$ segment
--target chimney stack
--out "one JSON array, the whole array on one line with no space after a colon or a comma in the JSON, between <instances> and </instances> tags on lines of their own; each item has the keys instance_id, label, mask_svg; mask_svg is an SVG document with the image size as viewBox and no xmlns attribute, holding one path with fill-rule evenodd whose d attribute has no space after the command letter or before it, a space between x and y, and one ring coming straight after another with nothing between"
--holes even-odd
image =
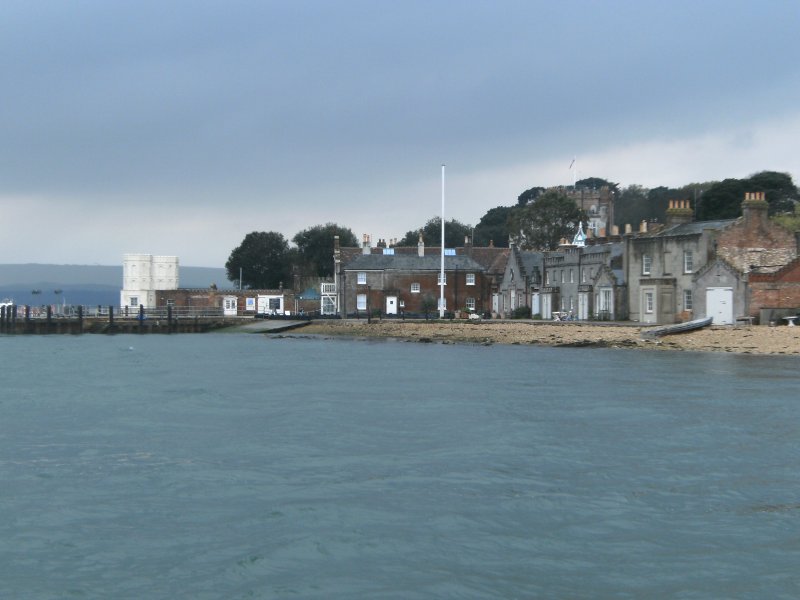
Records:
<instances>
[{"instance_id":1,"label":"chimney stack","mask_svg":"<svg viewBox=\"0 0 800 600\"><path fill-rule=\"evenodd\" d=\"M688 200L670 200L668 208L666 212L666 227L692 222L693 218L693 213Z\"/></svg>"},{"instance_id":2,"label":"chimney stack","mask_svg":"<svg viewBox=\"0 0 800 600\"><path fill-rule=\"evenodd\" d=\"M371 247L370 236L366 233L362 235L362 254L367 255L371 254Z\"/></svg>"},{"instance_id":3,"label":"chimney stack","mask_svg":"<svg viewBox=\"0 0 800 600\"><path fill-rule=\"evenodd\" d=\"M742 211L746 228L750 229L752 228L765 229L767 225L769 205L765 198L765 193L763 192L746 192L744 200L742 204Z\"/></svg>"}]
</instances>

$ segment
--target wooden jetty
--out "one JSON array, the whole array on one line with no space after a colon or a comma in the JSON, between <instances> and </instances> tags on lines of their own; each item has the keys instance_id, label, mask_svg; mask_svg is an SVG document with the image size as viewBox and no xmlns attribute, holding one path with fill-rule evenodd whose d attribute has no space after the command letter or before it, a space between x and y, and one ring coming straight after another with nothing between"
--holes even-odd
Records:
<instances>
[{"instance_id":1,"label":"wooden jetty","mask_svg":"<svg viewBox=\"0 0 800 600\"><path fill-rule=\"evenodd\" d=\"M35 314L30 306L11 305L0 307L0 334L72 334L95 333L113 334L132 333L201 333L231 326L253 318L225 317L221 315L175 315L170 307L156 315L148 314L142 309L127 314L112 306L98 310L92 315L87 315L86 307L78 306L70 315L56 314L51 307L47 306L43 314Z\"/></svg>"}]
</instances>

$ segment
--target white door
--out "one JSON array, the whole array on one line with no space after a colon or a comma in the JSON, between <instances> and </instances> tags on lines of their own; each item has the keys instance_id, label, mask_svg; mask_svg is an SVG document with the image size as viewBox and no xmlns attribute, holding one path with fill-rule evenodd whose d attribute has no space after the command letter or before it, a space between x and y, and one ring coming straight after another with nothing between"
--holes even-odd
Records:
<instances>
[{"instance_id":1,"label":"white door","mask_svg":"<svg viewBox=\"0 0 800 600\"><path fill-rule=\"evenodd\" d=\"M543 294L540 296L541 304L541 319L548 320L552 318L552 294Z\"/></svg>"},{"instance_id":2,"label":"white door","mask_svg":"<svg viewBox=\"0 0 800 600\"><path fill-rule=\"evenodd\" d=\"M387 296L386 301L386 315L394 315L398 314L398 307L397 296Z\"/></svg>"},{"instance_id":3,"label":"white door","mask_svg":"<svg viewBox=\"0 0 800 600\"><path fill-rule=\"evenodd\" d=\"M733 288L708 288L706 292L706 296L707 316L713 317L713 323L718 325L721 324L733 324Z\"/></svg>"},{"instance_id":4,"label":"white door","mask_svg":"<svg viewBox=\"0 0 800 600\"><path fill-rule=\"evenodd\" d=\"M223 298L224 316L237 316L237 298L232 296L227 296Z\"/></svg>"},{"instance_id":5,"label":"white door","mask_svg":"<svg viewBox=\"0 0 800 600\"><path fill-rule=\"evenodd\" d=\"M588 320L589 310L589 294L585 292L581 292L578 296L578 320Z\"/></svg>"},{"instance_id":6,"label":"white door","mask_svg":"<svg viewBox=\"0 0 800 600\"><path fill-rule=\"evenodd\" d=\"M656 300L656 289L653 287L643 288L641 289L640 310L640 322L647 323L657 323L658 315Z\"/></svg>"}]
</instances>

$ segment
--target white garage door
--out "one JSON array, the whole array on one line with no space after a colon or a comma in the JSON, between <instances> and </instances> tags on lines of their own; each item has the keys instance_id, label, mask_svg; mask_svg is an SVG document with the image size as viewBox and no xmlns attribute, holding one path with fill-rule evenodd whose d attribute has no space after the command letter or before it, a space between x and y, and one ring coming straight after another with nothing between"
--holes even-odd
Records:
<instances>
[{"instance_id":1,"label":"white garage door","mask_svg":"<svg viewBox=\"0 0 800 600\"><path fill-rule=\"evenodd\" d=\"M718 325L721 324L733 324L733 292L732 288L708 288L706 294L707 316L713 317L713 323Z\"/></svg>"}]
</instances>

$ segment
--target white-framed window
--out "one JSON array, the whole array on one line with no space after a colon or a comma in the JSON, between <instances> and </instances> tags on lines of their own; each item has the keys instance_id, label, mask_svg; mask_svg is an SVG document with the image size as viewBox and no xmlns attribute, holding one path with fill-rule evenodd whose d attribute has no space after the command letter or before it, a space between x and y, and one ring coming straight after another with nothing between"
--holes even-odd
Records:
<instances>
[{"instance_id":1,"label":"white-framed window","mask_svg":"<svg viewBox=\"0 0 800 600\"><path fill-rule=\"evenodd\" d=\"M652 266L652 257L649 255L642 255L642 275L650 275Z\"/></svg>"},{"instance_id":2,"label":"white-framed window","mask_svg":"<svg viewBox=\"0 0 800 600\"><path fill-rule=\"evenodd\" d=\"M366 272L358 272L357 277L357 283L360 285L366 285L367 281L367 276Z\"/></svg>"},{"instance_id":3,"label":"white-framed window","mask_svg":"<svg viewBox=\"0 0 800 600\"><path fill-rule=\"evenodd\" d=\"M574 299L571 295L569 298L569 310L572 311L574 310Z\"/></svg>"},{"instance_id":4,"label":"white-framed window","mask_svg":"<svg viewBox=\"0 0 800 600\"><path fill-rule=\"evenodd\" d=\"M654 309L654 292L645 292L645 313L653 313Z\"/></svg>"},{"instance_id":5,"label":"white-framed window","mask_svg":"<svg viewBox=\"0 0 800 600\"><path fill-rule=\"evenodd\" d=\"M545 271L545 285L550 285L550 271Z\"/></svg>"},{"instance_id":6,"label":"white-framed window","mask_svg":"<svg viewBox=\"0 0 800 600\"><path fill-rule=\"evenodd\" d=\"M138 307L139 303L139 301L138 297L130 297L130 300L129 305L133 307Z\"/></svg>"},{"instance_id":7,"label":"white-framed window","mask_svg":"<svg viewBox=\"0 0 800 600\"><path fill-rule=\"evenodd\" d=\"M563 283L565 282L565 274L563 268L560 272L560 282Z\"/></svg>"},{"instance_id":8,"label":"white-framed window","mask_svg":"<svg viewBox=\"0 0 800 600\"><path fill-rule=\"evenodd\" d=\"M358 294L357 297L357 303L356 308L359 310L366 310L367 308L367 295L365 294Z\"/></svg>"},{"instance_id":9,"label":"white-framed window","mask_svg":"<svg viewBox=\"0 0 800 600\"><path fill-rule=\"evenodd\" d=\"M690 249L684 252L684 273L693 273L693 253Z\"/></svg>"},{"instance_id":10,"label":"white-framed window","mask_svg":"<svg viewBox=\"0 0 800 600\"><path fill-rule=\"evenodd\" d=\"M468 297L466 300L465 305L468 311L474 311L475 309L476 304L475 299L474 297Z\"/></svg>"},{"instance_id":11,"label":"white-framed window","mask_svg":"<svg viewBox=\"0 0 800 600\"><path fill-rule=\"evenodd\" d=\"M475 285L475 274L473 273L467 273L466 276L466 285L470 285L471 286Z\"/></svg>"},{"instance_id":12,"label":"white-framed window","mask_svg":"<svg viewBox=\"0 0 800 600\"><path fill-rule=\"evenodd\" d=\"M570 269L569 272L569 281L570 283L574 283L574 269Z\"/></svg>"},{"instance_id":13,"label":"white-framed window","mask_svg":"<svg viewBox=\"0 0 800 600\"><path fill-rule=\"evenodd\" d=\"M416 282L412 282L410 288L410 292L413 293L420 293L421 287L420 288L420 283Z\"/></svg>"},{"instance_id":14,"label":"white-framed window","mask_svg":"<svg viewBox=\"0 0 800 600\"><path fill-rule=\"evenodd\" d=\"M693 310L693 301L692 290L687 290L683 291L684 306L684 310L689 311Z\"/></svg>"},{"instance_id":15,"label":"white-framed window","mask_svg":"<svg viewBox=\"0 0 800 600\"><path fill-rule=\"evenodd\" d=\"M587 272L586 274L587 269L585 268L581 268L582 283L585 283L587 278Z\"/></svg>"},{"instance_id":16,"label":"white-framed window","mask_svg":"<svg viewBox=\"0 0 800 600\"><path fill-rule=\"evenodd\" d=\"M437 274L437 285L442 285L442 273L440 272L438 273ZM447 285L447 275L445 272L444 277L444 285Z\"/></svg>"}]
</instances>

